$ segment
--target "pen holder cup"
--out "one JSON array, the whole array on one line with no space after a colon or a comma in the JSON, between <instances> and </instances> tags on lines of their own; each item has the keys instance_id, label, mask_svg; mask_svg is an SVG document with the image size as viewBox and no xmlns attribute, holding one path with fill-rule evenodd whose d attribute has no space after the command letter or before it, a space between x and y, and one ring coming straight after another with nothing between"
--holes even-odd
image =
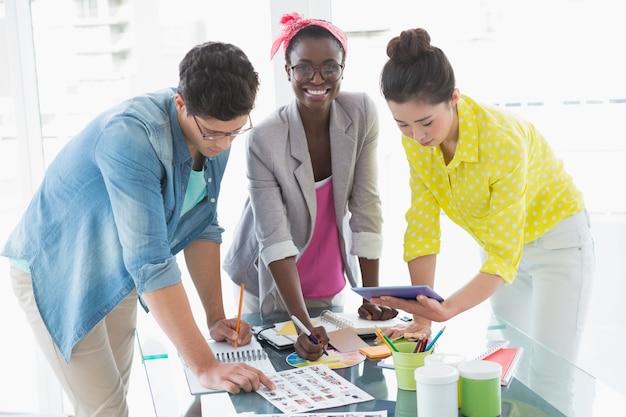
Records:
<instances>
[{"instance_id":1,"label":"pen holder cup","mask_svg":"<svg viewBox=\"0 0 626 417\"><path fill-rule=\"evenodd\" d=\"M430 351L413 353L417 343L410 342L405 343L399 343L395 345L399 352L392 351L392 357L394 365L398 388L403 390L414 391L416 390L416 383L414 375L414 370L424 365L424 358L433 353L434 347L429 350Z\"/></svg>"}]
</instances>

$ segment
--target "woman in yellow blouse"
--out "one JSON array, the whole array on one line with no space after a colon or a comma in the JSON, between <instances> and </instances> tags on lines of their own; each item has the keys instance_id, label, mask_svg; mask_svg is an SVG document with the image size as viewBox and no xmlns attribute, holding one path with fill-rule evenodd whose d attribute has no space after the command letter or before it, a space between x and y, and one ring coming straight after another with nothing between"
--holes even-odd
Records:
<instances>
[{"instance_id":1,"label":"woman in yellow blouse","mask_svg":"<svg viewBox=\"0 0 626 417\"><path fill-rule=\"evenodd\" d=\"M411 206L406 214L407 226L404 239L404 258L408 265L412 283L434 286L436 256L440 248L440 210L470 234L480 244L484 257L479 272L442 303L419 295L416 300L404 300L388 297L377 298L378 303L410 312L415 316L410 331L422 331L430 335L431 321L443 322L491 297L494 312L570 360L575 358L584 320L594 264L593 241L582 195L540 132L530 123L498 107L482 104L460 93L455 84L454 72L444 53L431 45L428 33L422 29L405 30L387 45L388 61L382 70L381 89L396 122L402 133L402 141L410 166ZM397 334L407 329L395 329Z\"/></svg>"}]
</instances>

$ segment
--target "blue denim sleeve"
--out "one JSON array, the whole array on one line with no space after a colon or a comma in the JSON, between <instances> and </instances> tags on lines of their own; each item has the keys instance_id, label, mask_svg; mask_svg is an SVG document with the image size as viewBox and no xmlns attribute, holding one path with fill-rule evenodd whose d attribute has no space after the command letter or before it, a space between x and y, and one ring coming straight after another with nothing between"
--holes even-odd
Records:
<instances>
[{"instance_id":1,"label":"blue denim sleeve","mask_svg":"<svg viewBox=\"0 0 626 417\"><path fill-rule=\"evenodd\" d=\"M172 256L163 262L158 264L146 264L139 270L137 282L140 284L137 287L137 292L141 294L146 291L150 292L156 290L175 284L181 280L173 282L172 279L172 273L176 272L178 276L182 275L176 262L176 257Z\"/></svg>"},{"instance_id":2,"label":"blue denim sleeve","mask_svg":"<svg viewBox=\"0 0 626 417\"><path fill-rule=\"evenodd\" d=\"M206 228L200 235L198 238L198 240L214 242L220 244L222 243L222 235L224 231L224 228L220 226L216 223L213 223Z\"/></svg>"},{"instance_id":3,"label":"blue denim sleeve","mask_svg":"<svg viewBox=\"0 0 626 417\"><path fill-rule=\"evenodd\" d=\"M165 123L161 126L148 126L132 116L118 116L109 121L94 149L94 159L100 170L109 196L115 220L116 231L123 250L123 261L134 281L139 293L146 290L154 290L181 282L181 274L169 245L167 219L172 217L175 198L168 198L167 191L172 192L173 187L168 187L167 181L173 181L170 174L172 168L160 160L149 139L150 135L162 135L164 141L170 140L170 125Z\"/></svg>"}]
</instances>

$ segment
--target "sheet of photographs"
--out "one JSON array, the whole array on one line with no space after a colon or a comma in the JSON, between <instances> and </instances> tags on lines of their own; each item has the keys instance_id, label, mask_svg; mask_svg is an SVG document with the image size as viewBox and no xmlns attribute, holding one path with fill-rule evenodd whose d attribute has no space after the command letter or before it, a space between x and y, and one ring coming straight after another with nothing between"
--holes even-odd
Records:
<instances>
[{"instance_id":1,"label":"sheet of photographs","mask_svg":"<svg viewBox=\"0 0 626 417\"><path fill-rule=\"evenodd\" d=\"M311 411L374 400L372 396L342 377L325 365L314 365L306 367L282 371L270 376L276 387L274 391L262 386L257 392L274 406L286 414L307 413ZM332 416L338 415L335 412Z\"/></svg>"}]
</instances>

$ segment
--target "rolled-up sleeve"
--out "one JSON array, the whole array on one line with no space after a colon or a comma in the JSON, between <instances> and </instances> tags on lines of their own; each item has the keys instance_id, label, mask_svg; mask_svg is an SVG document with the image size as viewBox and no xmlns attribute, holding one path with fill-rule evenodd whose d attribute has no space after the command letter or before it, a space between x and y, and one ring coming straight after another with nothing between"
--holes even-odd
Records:
<instances>
[{"instance_id":1,"label":"rolled-up sleeve","mask_svg":"<svg viewBox=\"0 0 626 417\"><path fill-rule=\"evenodd\" d=\"M362 258L371 259L379 259L381 255L383 243L382 235L379 233L357 232L352 234L352 243L351 254Z\"/></svg>"},{"instance_id":2,"label":"rolled-up sleeve","mask_svg":"<svg viewBox=\"0 0 626 417\"><path fill-rule=\"evenodd\" d=\"M95 159L101 171L110 200L116 227L115 232L121 244L124 263L133 280L139 293L172 285L181 282L181 272L177 266L169 244L166 217L171 214L173 207L165 207L161 182L164 172L161 164L148 139L149 135L154 133L148 131L148 127L132 117L117 117L111 121L107 127L107 135L99 140L95 150Z\"/></svg>"},{"instance_id":3,"label":"rolled-up sleeve","mask_svg":"<svg viewBox=\"0 0 626 417\"><path fill-rule=\"evenodd\" d=\"M181 282L181 278L175 279L174 277L181 277L181 272L176 262L176 258L173 256L158 264L147 264L141 267L138 274L138 282L137 289L138 293L148 292L158 290Z\"/></svg>"},{"instance_id":4,"label":"rolled-up sleeve","mask_svg":"<svg viewBox=\"0 0 626 417\"><path fill-rule=\"evenodd\" d=\"M225 229L218 224L217 223L213 223L206 228L199 236L197 239L198 240L213 242L218 244L222 244L222 236Z\"/></svg>"}]
</instances>

